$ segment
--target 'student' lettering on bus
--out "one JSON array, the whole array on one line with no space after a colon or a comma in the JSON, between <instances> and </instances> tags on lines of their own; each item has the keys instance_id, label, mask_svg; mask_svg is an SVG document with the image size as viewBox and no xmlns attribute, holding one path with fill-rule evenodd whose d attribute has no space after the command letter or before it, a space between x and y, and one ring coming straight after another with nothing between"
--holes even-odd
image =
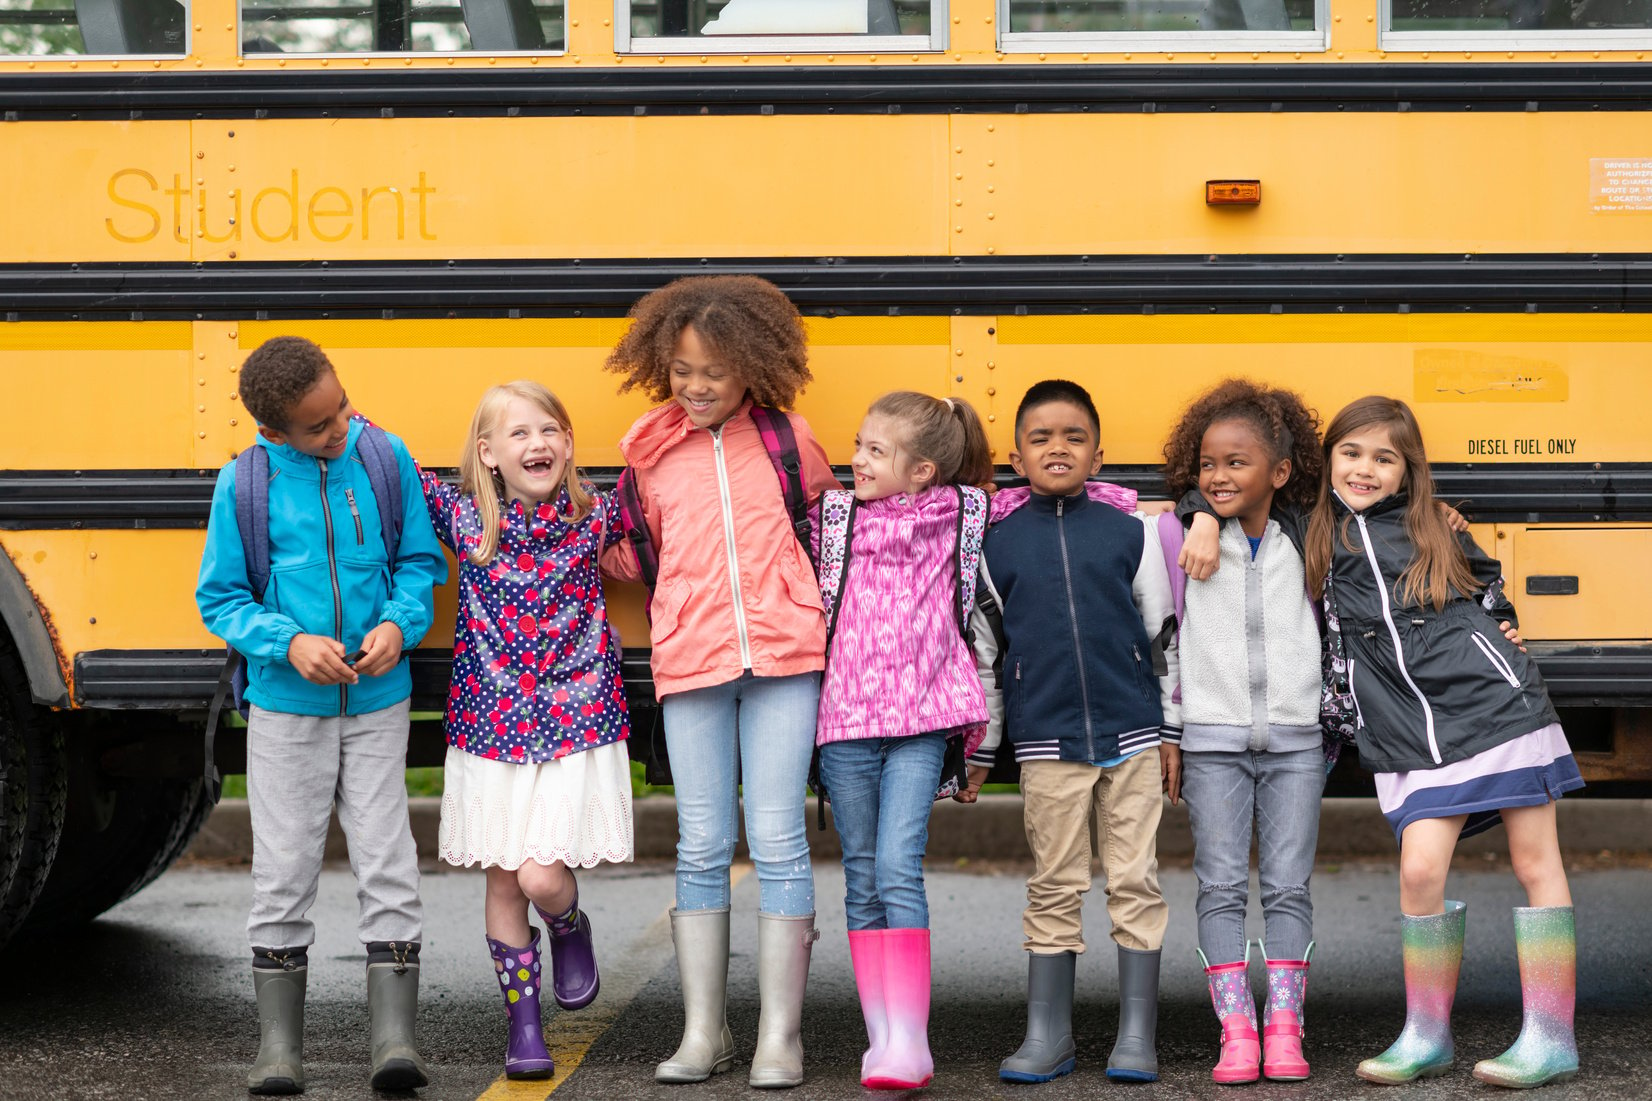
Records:
<instances>
[{"instance_id":1,"label":"'student' lettering on bus","mask_svg":"<svg viewBox=\"0 0 1652 1101\"><path fill-rule=\"evenodd\" d=\"M124 212L105 219L106 230L117 242L137 244L156 239L165 223L165 196L171 200L173 240L185 244L190 228L205 241L215 244L240 242L249 236L268 243L301 241L306 234L315 241L331 244L353 239L364 242L388 240L393 224L395 241L407 241L409 225L408 195L413 197L417 239L428 242L438 239L431 227L430 201L438 190L420 170L415 187L384 184L348 188L334 184L308 185L297 168L290 171L287 183L245 192L237 188L220 197L201 185L192 191L183 174L173 174L168 188L154 174L137 168L124 168L111 175L107 188L109 200ZM187 217L185 202L193 198L195 219ZM251 196L243 218L243 195L248 192Z\"/></svg>"}]
</instances>

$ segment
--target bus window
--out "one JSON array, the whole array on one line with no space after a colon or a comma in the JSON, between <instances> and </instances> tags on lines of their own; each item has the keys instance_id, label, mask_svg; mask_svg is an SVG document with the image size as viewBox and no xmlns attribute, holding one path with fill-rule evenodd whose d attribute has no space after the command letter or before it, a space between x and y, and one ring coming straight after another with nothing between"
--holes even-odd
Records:
<instances>
[{"instance_id":1,"label":"bus window","mask_svg":"<svg viewBox=\"0 0 1652 1101\"><path fill-rule=\"evenodd\" d=\"M186 50L187 8L177 0L0 0L0 56L107 55L177 56Z\"/></svg>"},{"instance_id":2,"label":"bus window","mask_svg":"<svg viewBox=\"0 0 1652 1101\"><path fill-rule=\"evenodd\" d=\"M937 50L945 48L946 0L659 0L618 0L615 42L616 52L689 53L769 53L896 50Z\"/></svg>"},{"instance_id":3,"label":"bus window","mask_svg":"<svg viewBox=\"0 0 1652 1101\"><path fill-rule=\"evenodd\" d=\"M301 55L378 53L547 52L561 51L564 43L564 5L562 0L278 0L241 0L242 51L249 55L275 52Z\"/></svg>"},{"instance_id":4,"label":"bus window","mask_svg":"<svg viewBox=\"0 0 1652 1101\"><path fill-rule=\"evenodd\" d=\"M1521 49L1634 49L1652 45L1652 6L1647 0L1387 0L1383 45L1407 49L1450 48L1479 45Z\"/></svg>"},{"instance_id":5,"label":"bus window","mask_svg":"<svg viewBox=\"0 0 1652 1101\"><path fill-rule=\"evenodd\" d=\"M1106 49L1183 48L1249 50L1320 50L1325 49L1328 0L999 0L1002 48L1009 52L1068 51L1090 47Z\"/></svg>"}]
</instances>

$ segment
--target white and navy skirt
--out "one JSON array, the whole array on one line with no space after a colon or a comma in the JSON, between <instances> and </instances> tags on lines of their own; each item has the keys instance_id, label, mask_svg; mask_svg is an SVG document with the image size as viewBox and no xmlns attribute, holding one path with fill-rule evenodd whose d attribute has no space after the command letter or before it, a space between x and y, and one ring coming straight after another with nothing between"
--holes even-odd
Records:
<instances>
[{"instance_id":1,"label":"white and navy skirt","mask_svg":"<svg viewBox=\"0 0 1652 1101\"><path fill-rule=\"evenodd\" d=\"M1560 724L1553 723L1460 761L1437 768L1374 774L1380 807L1398 839L1407 825L1417 820L1468 815L1461 836L1471 836L1499 824L1502 808L1540 806L1585 785Z\"/></svg>"},{"instance_id":2,"label":"white and navy skirt","mask_svg":"<svg viewBox=\"0 0 1652 1101\"><path fill-rule=\"evenodd\" d=\"M449 746L445 761L439 840L440 858L451 865L495 867L513 871L529 860L545 865L559 862L574 867L592 867L601 862L625 862L633 859L634 833L629 758L625 742L614 742L541 763L519 764L490 759Z\"/></svg>"}]
</instances>

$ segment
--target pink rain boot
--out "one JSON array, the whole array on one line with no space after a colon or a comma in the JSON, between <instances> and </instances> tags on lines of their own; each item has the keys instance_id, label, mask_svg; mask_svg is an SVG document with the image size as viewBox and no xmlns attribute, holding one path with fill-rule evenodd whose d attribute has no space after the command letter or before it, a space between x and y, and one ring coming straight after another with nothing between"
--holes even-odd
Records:
<instances>
[{"instance_id":1,"label":"pink rain boot","mask_svg":"<svg viewBox=\"0 0 1652 1101\"><path fill-rule=\"evenodd\" d=\"M862 1059L862 1080L864 1086L871 1068L881 1065L884 1060L889 1031L884 988L883 939L887 930L860 930L848 932L848 937L854 976L868 1036L869 1045Z\"/></svg>"},{"instance_id":2,"label":"pink rain boot","mask_svg":"<svg viewBox=\"0 0 1652 1101\"><path fill-rule=\"evenodd\" d=\"M1302 1051L1305 1019L1304 1014L1305 988L1313 943L1310 942L1300 961L1270 959L1264 943L1262 947L1268 978L1268 997L1263 1035L1262 1074L1270 1080L1295 1081L1307 1079L1311 1071Z\"/></svg>"},{"instance_id":3,"label":"pink rain boot","mask_svg":"<svg viewBox=\"0 0 1652 1101\"><path fill-rule=\"evenodd\" d=\"M1205 970L1214 1008L1222 1027L1221 1055L1212 1073L1213 1080L1220 1084L1243 1084L1257 1081L1260 1075L1260 1048L1254 999L1249 985L1248 972L1249 946L1247 942L1245 960L1211 966L1201 950L1199 954Z\"/></svg>"},{"instance_id":4,"label":"pink rain boot","mask_svg":"<svg viewBox=\"0 0 1652 1101\"><path fill-rule=\"evenodd\" d=\"M881 1060L873 1061L871 1051L863 1062L862 1086L874 1089L916 1089L928 1085L933 1077L933 1061L927 1037L931 995L930 931L926 929L891 929L882 931L883 1001L888 1023L888 1039Z\"/></svg>"}]
</instances>

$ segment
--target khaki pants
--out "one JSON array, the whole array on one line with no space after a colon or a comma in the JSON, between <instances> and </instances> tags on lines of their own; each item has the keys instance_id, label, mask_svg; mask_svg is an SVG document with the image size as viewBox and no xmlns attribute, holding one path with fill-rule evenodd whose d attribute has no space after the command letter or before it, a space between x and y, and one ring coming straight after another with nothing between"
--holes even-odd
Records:
<instances>
[{"instance_id":1,"label":"khaki pants","mask_svg":"<svg viewBox=\"0 0 1652 1101\"><path fill-rule=\"evenodd\" d=\"M1156 836L1162 809L1160 753L1146 749L1113 768L1099 768L1088 763L1038 760L1020 765L1026 832L1036 866L1027 886L1028 904L1023 916L1024 948L1036 954L1083 953L1082 897L1091 887L1092 836L1102 861L1113 939L1121 946L1145 952L1160 949L1169 915L1157 879Z\"/></svg>"}]
</instances>

